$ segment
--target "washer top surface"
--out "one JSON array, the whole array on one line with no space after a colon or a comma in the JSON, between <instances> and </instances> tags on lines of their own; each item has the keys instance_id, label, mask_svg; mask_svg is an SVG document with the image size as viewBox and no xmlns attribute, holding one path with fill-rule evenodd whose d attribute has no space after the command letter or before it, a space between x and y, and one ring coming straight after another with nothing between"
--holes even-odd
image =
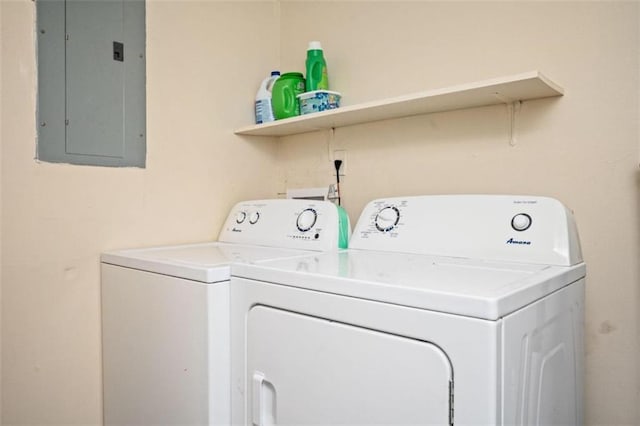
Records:
<instances>
[{"instance_id":1,"label":"washer top surface","mask_svg":"<svg viewBox=\"0 0 640 426\"><path fill-rule=\"evenodd\" d=\"M561 266L514 263L447 257L350 249L342 252L324 253L294 258L269 261L258 264L238 264L233 266L231 272L233 276L282 285L423 309L491 320L496 320L565 286L585 276L585 265Z\"/></svg>"},{"instance_id":2,"label":"washer top surface","mask_svg":"<svg viewBox=\"0 0 640 426\"><path fill-rule=\"evenodd\" d=\"M217 242L210 242L197 244L124 250L103 253L101 259L103 263L111 264L130 268L208 283L227 281L230 277L230 264L235 262L246 263L254 263L269 260L306 255L310 252L304 250L266 247L252 245Z\"/></svg>"},{"instance_id":3,"label":"washer top surface","mask_svg":"<svg viewBox=\"0 0 640 426\"><path fill-rule=\"evenodd\" d=\"M584 277L585 271L576 226L571 212L557 200L545 197L496 195L433 195L372 200L364 209L357 223L347 252L322 254L295 259L266 262L262 265L240 265L232 268L231 275L307 289L492 320L502 317Z\"/></svg>"},{"instance_id":4,"label":"washer top surface","mask_svg":"<svg viewBox=\"0 0 640 426\"><path fill-rule=\"evenodd\" d=\"M218 237L218 241L195 244L122 250L103 253L101 259L102 263L110 264L208 283L228 281L230 277L230 264L235 262L252 263L307 254L313 251L336 250L348 242L349 226L348 217L343 217L343 212L331 202L310 200L273 199L271 200L250 200L237 203L230 211Z\"/></svg>"}]
</instances>

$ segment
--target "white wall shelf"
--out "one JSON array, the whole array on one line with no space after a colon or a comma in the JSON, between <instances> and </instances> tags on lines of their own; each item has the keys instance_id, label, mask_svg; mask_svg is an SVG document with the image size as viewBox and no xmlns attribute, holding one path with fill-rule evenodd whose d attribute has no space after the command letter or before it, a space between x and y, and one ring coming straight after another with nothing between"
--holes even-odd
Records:
<instances>
[{"instance_id":1,"label":"white wall shelf","mask_svg":"<svg viewBox=\"0 0 640 426\"><path fill-rule=\"evenodd\" d=\"M249 126L238 129L233 133L240 135L263 136L284 136L335 128L383 120L500 104L509 104L514 102L559 96L563 96L563 89L536 70L525 73L438 89L425 91L397 97L342 107L338 109L280 120L269 123Z\"/></svg>"}]
</instances>

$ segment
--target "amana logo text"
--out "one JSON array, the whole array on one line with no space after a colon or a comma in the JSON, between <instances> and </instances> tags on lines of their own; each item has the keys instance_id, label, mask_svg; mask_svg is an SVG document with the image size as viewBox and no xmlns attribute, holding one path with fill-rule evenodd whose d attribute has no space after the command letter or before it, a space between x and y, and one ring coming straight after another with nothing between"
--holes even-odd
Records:
<instances>
[{"instance_id":1,"label":"amana logo text","mask_svg":"<svg viewBox=\"0 0 640 426\"><path fill-rule=\"evenodd\" d=\"M507 243L505 244L509 244L526 245L531 245L531 241L521 241L511 238L505 242Z\"/></svg>"}]
</instances>

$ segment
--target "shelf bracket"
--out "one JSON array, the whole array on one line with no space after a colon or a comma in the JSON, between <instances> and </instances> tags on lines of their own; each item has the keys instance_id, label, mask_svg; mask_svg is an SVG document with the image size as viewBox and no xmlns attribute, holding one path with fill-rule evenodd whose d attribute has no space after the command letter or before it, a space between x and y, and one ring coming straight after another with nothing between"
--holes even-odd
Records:
<instances>
[{"instance_id":1,"label":"shelf bracket","mask_svg":"<svg viewBox=\"0 0 640 426\"><path fill-rule=\"evenodd\" d=\"M327 152L328 158L330 161L332 157L332 153L334 149L335 137L335 127L332 127L328 129L327 148Z\"/></svg>"},{"instance_id":2,"label":"shelf bracket","mask_svg":"<svg viewBox=\"0 0 640 426\"><path fill-rule=\"evenodd\" d=\"M508 117L509 123L509 143L512 147L516 145L516 138L515 134L516 124L516 114L520 111L523 100L514 100L510 98L504 96L497 92L492 94L507 106Z\"/></svg>"},{"instance_id":3,"label":"shelf bracket","mask_svg":"<svg viewBox=\"0 0 640 426\"><path fill-rule=\"evenodd\" d=\"M509 118L509 143L512 147L516 145L516 121L518 113L521 109L522 101L518 100L508 104Z\"/></svg>"}]
</instances>

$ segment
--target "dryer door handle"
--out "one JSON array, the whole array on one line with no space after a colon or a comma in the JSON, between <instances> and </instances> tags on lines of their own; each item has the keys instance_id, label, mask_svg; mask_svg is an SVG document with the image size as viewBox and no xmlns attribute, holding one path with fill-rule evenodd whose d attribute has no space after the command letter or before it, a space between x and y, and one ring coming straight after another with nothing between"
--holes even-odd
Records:
<instances>
[{"instance_id":1,"label":"dryer door handle","mask_svg":"<svg viewBox=\"0 0 640 426\"><path fill-rule=\"evenodd\" d=\"M271 382L266 379L264 373L258 371L254 371L252 381L252 423L256 426L268 426L276 424L276 395L275 388Z\"/></svg>"}]
</instances>

